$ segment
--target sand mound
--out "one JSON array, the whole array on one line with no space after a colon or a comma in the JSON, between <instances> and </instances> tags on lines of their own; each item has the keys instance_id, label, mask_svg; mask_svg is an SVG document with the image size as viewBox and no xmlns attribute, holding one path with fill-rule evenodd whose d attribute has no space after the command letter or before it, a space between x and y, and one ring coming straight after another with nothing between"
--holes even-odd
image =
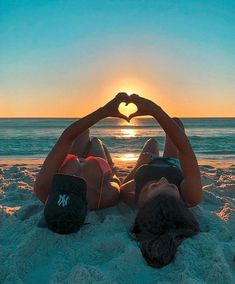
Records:
<instances>
[{"instance_id":1,"label":"sand mound","mask_svg":"<svg viewBox=\"0 0 235 284\"><path fill-rule=\"evenodd\" d=\"M115 207L97 212L89 212L87 219L88 225L84 226L77 234L66 236L59 235L37 226L39 220L42 215L43 206L33 194L32 187L35 176L39 169L39 165L0 165L0 283L152 283L188 283L235 283L235 167L225 168L217 168L205 165L201 167L204 188L204 200L202 204L192 209L200 224L201 230L200 234L184 242L178 249L175 262L161 269L154 269L146 265L136 242L129 237L128 233L136 213L122 203Z\"/></svg>"}]
</instances>

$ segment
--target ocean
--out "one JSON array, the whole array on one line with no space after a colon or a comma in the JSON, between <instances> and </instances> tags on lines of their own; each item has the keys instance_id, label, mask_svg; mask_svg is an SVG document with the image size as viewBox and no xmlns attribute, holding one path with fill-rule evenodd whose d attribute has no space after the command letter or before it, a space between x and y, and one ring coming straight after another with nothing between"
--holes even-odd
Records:
<instances>
[{"instance_id":1,"label":"ocean","mask_svg":"<svg viewBox=\"0 0 235 284\"><path fill-rule=\"evenodd\" d=\"M0 118L0 160L13 160L20 159L24 160L37 159L44 159L64 129L77 119L31 118ZM130 124L119 119L109 118L99 122L90 129L91 136L95 136L103 140L106 145L115 159L132 160L136 159L144 143L148 138L153 137L157 139L160 145L161 154L164 146L164 132L153 118L137 118ZM229 160L235 160L235 118L182 118L187 134L198 159Z\"/></svg>"}]
</instances>

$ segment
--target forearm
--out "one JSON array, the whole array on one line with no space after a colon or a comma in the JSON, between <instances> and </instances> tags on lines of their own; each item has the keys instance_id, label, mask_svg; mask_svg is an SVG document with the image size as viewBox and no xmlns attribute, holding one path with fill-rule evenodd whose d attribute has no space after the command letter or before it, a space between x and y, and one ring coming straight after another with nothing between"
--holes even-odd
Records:
<instances>
[{"instance_id":1,"label":"forearm","mask_svg":"<svg viewBox=\"0 0 235 284\"><path fill-rule=\"evenodd\" d=\"M76 137L104 117L103 117L101 109L98 110L73 123L67 128L64 131L50 152L45 160L39 173L36 180L34 187L35 192L40 199L45 199L44 197L48 195L53 177L58 171L70 149L73 142ZM40 196L43 195L43 198Z\"/></svg>"},{"instance_id":2,"label":"forearm","mask_svg":"<svg viewBox=\"0 0 235 284\"><path fill-rule=\"evenodd\" d=\"M50 168L54 168L54 171L57 171L64 160L67 154L68 154L73 142L79 134L80 134L89 128L93 125L98 121L103 118L102 115L101 109L99 109L94 112L77 121L76 121L66 128L58 140L46 159L43 165L43 168L48 168L48 165Z\"/></svg>"},{"instance_id":3,"label":"forearm","mask_svg":"<svg viewBox=\"0 0 235 284\"><path fill-rule=\"evenodd\" d=\"M72 143L77 136L82 133L86 130L92 126L100 120L104 118L105 118L105 116L102 111L102 108L99 108L99 109L84 117L79 120L78 120L73 123L68 127L65 129L61 136L61 139L65 140Z\"/></svg>"},{"instance_id":4,"label":"forearm","mask_svg":"<svg viewBox=\"0 0 235 284\"><path fill-rule=\"evenodd\" d=\"M152 111L152 115L158 122L161 126L165 132L170 138L180 152L184 152L189 150L191 151L192 149L189 141L184 131L173 119L168 116L168 114L163 111L160 107L156 105Z\"/></svg>"},{"instance_id":5,"label":"forearm","mask_svg":"<svg viewBox=\"0 0 235 284\"><path fill-rule=\"evenodd\" d=\"M50 192L51 184L54 174L57 173L66 156L69 152L71 148L73 142L77 136L85 131L92 126L98 121L107 117L117 117L125 119L128 118L118 112L118 107L121 102L127 102L128 94L120 93L112 100L102 107L92 113L77 121L73 123L68 127L64 131L48 155L44 162L35 182L34 189L35 193L39 196L42 191L48 193ZM38 198L44 199L46 195Z\"/></svg>"}]
</instances>

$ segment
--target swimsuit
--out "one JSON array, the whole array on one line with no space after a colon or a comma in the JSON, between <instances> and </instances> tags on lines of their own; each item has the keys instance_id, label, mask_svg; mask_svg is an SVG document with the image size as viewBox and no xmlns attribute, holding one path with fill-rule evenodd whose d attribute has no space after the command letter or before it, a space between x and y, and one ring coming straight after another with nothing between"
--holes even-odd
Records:
<instances>
[{"instance_id":1,"label":"swimsuit","mask_svg":"<svg viewBox=\"0 0 235 284\"><path fill-rule=\"evenodd\" d=\"M110 173L112 173L112 170L110 166L106 160L100 157L90 156L84 159L88 161L94 160L95 161L96 161L103 174ZM68 154L62 164L60 168L61 169L69 160L74 159L74 158L79 159L78 156L77 156L73 154Z\"/></svg>"},{"instance_id":2,"label":"swimsuit","mask_svg":"<svg viewBox=\"0 0 235 284\"><path fill-rule=\"evenodd\" d=\"M180 166L179 160L175 158L170 158L154 157L152 161L147 165L144 165L139 168L136 172L134 179L135 179L135 193L136 203L138 200L140 192L144 186L146 184L150 181L155 180L160 180L161 177L165 177L168 181L168 182L176 185L180 193L180 185L183 179L183 175L182 170Z\"/></svg>"},{"instance_id":3,"label":"swimsuit","mask_svg":"<svg viewBox=\"0 0 235 284\"><path fill-rule=\"evenodd\" d=\"M110 173L111 175L112 171L112 170L110 166L106 160L100 157L90 156L86 158L87 161L92 160L96 161L100 168L103 173L103 174Z\"/></svg>"},{"instance_id":4,"label":"swimsuit","mask_svg":"<svg viewBox=\"0 0 235 284\"><path fill-rule=\"evenodd\" d=\"M95 160L98 165L102 173L102 178L101 182L100 191L99 195L97 208L99 209L100 208L101 198L103 190L103 186L105 174L110 174L112 173L112 169L106 160L100 157L90 156L84 159L87 161ZM73 154L68 154L65 159L60 168L61 169L69 160L74 159L74 158L79 159L78 156L77 156Z\"/></svg>"}]
</instances>

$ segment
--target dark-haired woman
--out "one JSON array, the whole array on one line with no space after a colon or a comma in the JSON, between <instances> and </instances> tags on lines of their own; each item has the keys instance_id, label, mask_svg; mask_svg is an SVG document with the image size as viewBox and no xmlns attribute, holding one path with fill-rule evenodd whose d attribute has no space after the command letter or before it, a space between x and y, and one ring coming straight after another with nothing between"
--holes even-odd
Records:
<instances>
[{"instance_id":1,"label":"dark-haired woman","mask_svg":"<svg viewBox=\"0 0 235 284\"><path fill-rule=\"evenodd\" d=\"M174 259L178 245L186 238L194 235L199 232L199 226L191 211L187 208L195 206L202 200L202 190L200 173L196 158L189 141L185 133L182 122L176 118L172 119L157 105L151 101L134 94L129 98L138 108L137 112L131 115L130 119L136 116L150 115L154 117L166 133L165 146L163 157L159 157L159 149L157 141L153 139L148 140L144 146L136 165L132 171L126 178L121 187L121 199L129 205L137 205L138 211L132 231L134 237L140 244L141 251L148 264L154 267L162 267L168 264Z\"/></svg>"}]
</instances>

